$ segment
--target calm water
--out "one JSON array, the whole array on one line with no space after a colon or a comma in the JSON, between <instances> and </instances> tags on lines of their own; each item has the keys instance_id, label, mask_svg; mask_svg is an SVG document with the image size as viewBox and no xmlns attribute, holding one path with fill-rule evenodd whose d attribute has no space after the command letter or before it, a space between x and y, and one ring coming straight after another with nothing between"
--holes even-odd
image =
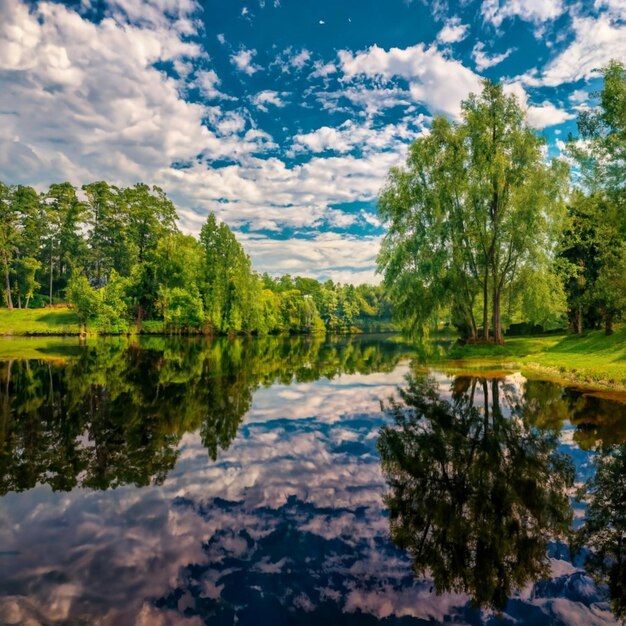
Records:
<instances>
[{"instance_id":1,"label":"calm water","mask_svg":"<svg viewBox=\"0 0 626 626\"><path fill-rule=\"evenodd\" d=\"M453 376L411 365L411 348L385 337L357 337L339 340L276 339L203 342L153 339L134 346L121 341L100 341L83 348L67 342L40 359L0 361L0 624L196 625L201 624L613 624L624 611L626 570L620 550L626 525L626 406L616 398L593 396L545 382L524 380L519 374L484 372L481 376ZM568 532L588 516L586 547L574 555ZM590 507L575 498L600 467L588 490L594 497Z\"/></svg>"}]
</instances>

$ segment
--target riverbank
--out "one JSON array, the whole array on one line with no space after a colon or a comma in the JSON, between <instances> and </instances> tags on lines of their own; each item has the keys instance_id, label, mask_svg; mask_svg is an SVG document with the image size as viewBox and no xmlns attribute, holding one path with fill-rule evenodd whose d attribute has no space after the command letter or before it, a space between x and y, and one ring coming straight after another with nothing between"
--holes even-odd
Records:
<instances>
[{"instance_id":1,"label":"riverbank","mask_svg":"<svg viewBox=\"0 0 626 626\"><path fill-rule=\"evenodd\" d=\"M438 365L451 372L465 370L492 369L520 370L528 377L540 377L603 389L626 391L626 327L618 329L613 335L607 336L601 331L590 332L583 336L567 335L532 336L528 337L509 337L503 346L485 344L460 346L455 344L452 337L436 359ZM30 337L49 338L80 335L80 326L75 312L65 306L48 309L28 309L14 310L0 309L0 335L8 339L12 337ZM33 349L41 355L41 346L32 344L11 345L6 341L2 341L3 358L29 358ZM162 321L151 321L144 324L144 334L163 334ZM46 344L52 354L57 351ZM426 362L432 360L425 355ZM27 354L22 353L25 347Z\"/></svg>"},{"instance_id":2,"label":"riverbank","mask_svg":"<svg viewBox=\"0 0 626 626\"><path fill-rule=\"evenodd\" d=\"M80 325L75 312L66 307L56 307L52 308L24 309L12 309L0 308L0 336L49 336L80 335Z\"/></svg>"},{"instance_id":3,"label":"riverbank","mask_svg":"<svg viewBox=\"0 0 626 626\"><path fill-rule=\"evenodd\" d=\"M614 334L607 336L601 331L592 331L582 336L572 335L560 335L507 338L504 346L480 345L454 346L447 355L445 361L451 368L468 369L479 367L499 366L503 368L520 370L528 377L539 377L613 390L626 390L626 327L617 330Z\"/></svg>"}]
</instances>

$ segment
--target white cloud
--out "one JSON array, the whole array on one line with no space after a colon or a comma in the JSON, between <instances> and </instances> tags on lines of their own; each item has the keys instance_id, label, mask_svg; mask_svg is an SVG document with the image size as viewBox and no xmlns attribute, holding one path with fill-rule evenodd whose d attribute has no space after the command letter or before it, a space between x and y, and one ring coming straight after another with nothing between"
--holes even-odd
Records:
<instances>
[{"instance_id":1,"label":"white cloud","mask_svg":"<svg viewBox=\"0 0 626 626\"><path fill-rule=\"evenodd\" d=\"M495 27L499 27L504 20L516 17L522 20L538 25L548 21L552 21L562 15L565 10L562 0L483 0L481 8L481 13L485 21L492 23Z\"/></svg>"},{"instance_id":2,"label":"white cloud","mask_svg":"<svg viewBox=\"0 0 626 626\"><path fill-rule=\"evenodd\" d=\"M431 111L444 113L459 118L461 101L468 96L470 92L479 92L481 88L479 77L456 60L447 58L434 46L427 48L422 43L406 48L392 48L387 51L375 45L365 51L354 54L344 50L339 52L339 57L344 74L347 79L352 79L362 76L387 79L402 77L408 81L410 94L415 101L425 104Z\"/></svg>"},{"instance_id":3,"label":"white cloud","mask_svg":"<svg viewBox=\"0 0 626 626\"><path fill-rule=\"evenodd\" d=\"M350 119L337 127L321 127L312 132L299 134L294 137L294 143L297 148L302 147L314 153L319 153L329 150L344 154L354 149L359 149L365 154L371 154L386 150L393 150L400 153L408 142L416 139L419 133L405 122L390 124L380 127L374 127L371 120L359 125Z\"/></svg>"},{"instance_id":4,"label":"white cloud","mask_svg":"<svg viewBox=\"0 0 626 626\"><path fill-rule=\"evenodd\" d=\"M196 73L196 78L195 83L199 88L202 94L209 99L234 99L234 98L225 94L218 89L218 86L222 83L215 71L211 69L212 70L201 70Z\"/></svg>"},{"instance_id":5,"label":"white cloud","mask_svg":"<svg viewBox=\"0 0 626 626\"><path fill-rule=\"evenodd\" d=\"M351 149L351 145L337 128L325 126L309 133L296 135L294 141L301 146L305 147L312 152L317 153L323 152L326 150L332 150L338 152L347 152Z\"/></svg>"},{"instance_id":6,"label":"white cloud","mask_svg":"<svg viewBox=\"0 0 626 626\"><path fill-rule=\"evenodd\" d=\"M291 63L295 69L300 70L307 64L311 57L311 53L307 49L303 49L298 53L294 54L291 58Z\"/></svg>"},{"instance_id":7,"label":"white cloud","mask_svg":"<svg viewBox=\"0 0 626 626\"><path fill-rule=\"evenodd\" d=\"M475 61L477 70L480 71L497 65L506 59L516 49L512 48L500 54L494 54L490 55L485 52L485 44L480 40L474 47L472 51L472 57Z\"/></svg>"},{"instance_id":8,"label":"white cloud","mask_svg":"<svg viewBox=\"0 0 626 626\"><path fill-rule=\"evenodd\" d=\"M583 89L576 89L569 94L568 98L571 102L580 103L585 102L589 97L589 92Z\"/></svg>"},{"instance_id":9,"label":"white cloud","mask_svg":"<svg viewBox=\"0 0 626 626\"><path fill-rule=\"evenodd\" d=\"M250 76L263 68L253 63L253 59L257 54L256 50L252 49L241 48L237 53L233 54L230 58L232 62L238 70Z\"/></svg>"},{"instance_id":10,"label":"white cloud","mask_svg":"<svg viewBox=\"0 0 626 626\"><path fill-rule=\"evenodd\" d=\"M539 129L560 124L575 117L573 114L558 108L553 104L548 101L544 101L541 105L533 105L529 106L526 114L526 118L529 125L534 128Z\"/></svg>"},{"instance_id":11,"label":"white cloud","mask_svg":"<svg viewBox=\"0 0 626 626\"><path fill-rule=\"evenodd\" d=\"M626 20L626 3L622 0L595 0L594 5L596 9L606 10L613 18L617 19Z\"/></svg>"},{"instance_id":12,"label":"white cloud","mask_svg":"<svg viewBox=\"0 0 626 626\"><path fill-rule=\"evenodd\" d=\"M284 74L289 74L294 70L299 73L308 64L311 59L311 52L305 48L295 51L293 47L289 46L276 55L275 59L270 65L270 67L278 66Z\"/></svg>"},{"instance_id":13,"label":"white cloud","mask_svg":"<svg viewBox=\"0 0 626 626\"><path fill-rule=\"evenodd\" d=\"M520 105L526 112L526 120L529 125L536 129L541 129L559 124L575 117L573 114L558 108L548 100L539 105L529 103L528 96L522 83L518 81L504 84L504 89L505 93L516 96Z\"/></svg>"},{"instance_id":14,"label":"white cloud","mask_svg":"<svg viewBox=\"0 0 626 626\"><path fill-rule=\"evenodd\" d=\"M597 19L589 17L574 17L573 24L574 40L541 70L534 70L525 74L520 78L527 84L533 86L555 86L597 76L596 71L606 65L612 59L626 59L626 24L616 24L606 15L602 15Z\"/></svg>"},{"instance_id":15,"label":"white cloud","mask_svg":"<svg viewBox=\"0 0 626 626\"><path fill-rule=\"evenodd\" d=\"M265 90L255 95L252 99L252 103L260 110L265 112L269 111L267 105L272 105L281 108L285 106L285 102L281 99L281 95L284 96L288 94L279 94L278 92L271 90Z\"/></svg>"},{"instance_id":16,"label":"white cloud","mask_svg":"<svg viewBox=\"0 0 626 626\"><path fill-rule=\"evenodd\" d=\"M242 241L253 257L258 271L268 271L281 274L286 273L308 276L325 280L330 278L339 282L378 283L381 277L375 274L376 257L381 238L370 236L363 237L327 232L318 234L311 238L293 238L281 241L279 247L273 239L256 235L241 234ZM344 226L354 222L354 218L348 216L349 221Z\"/></svg>"},{"instance_id":17,"label":"white cloud","mask_svg":"<svg viewBox=\"0 0 626 626\"><path fill-rule=\"evenodd\" d=\"M448 20L437 36L438 41L444 44L455 43L463 40L467 36L469 27L467 24L462 24L459 17L454 17Z\"/></svg>"},{"instance_id":18,"label":"white cloud","mask_svg":"<svg viewBox=\"0 0 626 626\"><path fill-rule=\"evenodd\" d=\"M6 176L20 182L37 183L39 175L48 180L69 179L80 182L108 176L114 178L119 171L132 180L143 177L151 168L204 151L215 142L215 137L202 123L205 108L180 98L178 81L153 68L156 62L204 58L204 53L194 44L183 42L176 31L156 26L145 27L119 23L110 17L97 24L83 19L75 12L57 3L41 3L32 12L19 0L10 0L2 5L0 17L0 68L3 84L0 95L0 167ZM19 144L12 143L15 136L20 138Z\"/></svg>"},{"instance_id":19,"label":"white cloud","mask_svg":"<svg viewBox=\"0 0 626 626\"><path fill-rule=\"evenodd\" d=\"M337 67L331 62L325 63L318 60L314 62L314 70L309 76L310 79L317 78L325 78L337 72Z\"/></svg>"}]
</instances>

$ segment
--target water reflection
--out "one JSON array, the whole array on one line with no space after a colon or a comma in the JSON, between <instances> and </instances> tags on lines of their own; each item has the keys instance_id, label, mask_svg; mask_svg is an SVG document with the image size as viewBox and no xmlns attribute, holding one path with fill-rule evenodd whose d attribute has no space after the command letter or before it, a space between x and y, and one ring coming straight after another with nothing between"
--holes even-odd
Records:
<instances>
[{"instance_id":1,"label":"water reflection","mask_svg":"<svg viewBox=\"0 0 626 626\"><path fill-rule=\"evenodd\" d=\"M581 491L580 497L588 503L584 523L578 532L577 543L579 548L587 548L585 566L597 579L608 583L614 614L622 620L626 620L626 445L620 445L603 450L595 460L595 475L589 480Z\"/></svg>"},{"instance_id":2,"label":"water reflection","mask_svg":"<svg viewBox=\"0 0 626 626\"><path fill-rule=\"evenodd\" d=\"M347 373L389 372L406 352L403 345L373 337L330 340L316 337L305 339L283 339L196 341L172 341L159 338L133 344L120 340L100 341L79 351L78 356L66 363L20 360L0 362L0 494L33 488L37 484L48 484L55 490L69 491L77 486L104 490L126 484L141 486L161 484L176 463L181 435L198 430L211 459L215 460L220 449L228 448L251 404L254 389L276 383L306 382Z\"/></svg>"},{"instance_id":3,"label":"water reflection","mask_svg":"<svg viewBox=\"0 0 626 626\"><path fill-rule=\"evenodd\" d=\"M447 547L439 556L438 576L457 592L438 593L434 570L415 578L410 555L389 541L389 513L381 500L386 488L376 444L386 426L399 431L400 452L414 453L402 431L380 408L379 400L393 394L409 369L406 347L375 337L322 341L292 340L196 342L99 342L64 362L25 361L0 364L2 423L2 486L9 491L0 501L0 623L135 625L266 624L485 624L614 624L605 586L596 583L560 542L547 545L547 535L562 530L570 513L563 508L565 453L575 462L577 483L593 474L592 455L579 446L583 434L590 450L609 450L615 403L511 375L500 380L453 377L431 371L439 386L423 383L426 401L440 406L430 418L433 449L419 451L421 477L426 481L428 456L439 458L439 482L428 481L426 494L415 493L414 509L426 519L425 497L436 518L431 523ZM446 534L443 517L460 509L471 514L469 529L456 522ZM475 604L498 605L512 589L501 615ZM582 412L573 427L567 419L574 405ZM543 483L536 476L549 470L558 474ZM513 591L527 575L529 583L520 593ZM596 413L583 415L585 406L598 406ZM505 527L495 525L498 514L508 520ZM505 585L493 580L504 572ZM518 564L515 550L526 555Z\"/></svg>"},{"instance_id":4,"label":"water reflection","mask_svg":"<svg viewBox=\"0 0 626 626\"><path fill-rule=\"evenodd\" d=\"M402 404L393 402L389 410L395 424L382 430L378 444L383 471L389 487L385 500L390 512L391 540L411 553L414 571L419 575L431 574L438 593L460 591L469 593L476 605L503 609L509 597L529 582L548 575L547 537L564 535L569 528L572 515L567 494L574 481L574 467L569 455L558 452L556 432L541 428L527 419L515 386L508 386L498 379L459 377L453 381L450 400L440 398L436 380L426 377L409 377L407 388L401 391Z\"/></svg>"}]
</instances>

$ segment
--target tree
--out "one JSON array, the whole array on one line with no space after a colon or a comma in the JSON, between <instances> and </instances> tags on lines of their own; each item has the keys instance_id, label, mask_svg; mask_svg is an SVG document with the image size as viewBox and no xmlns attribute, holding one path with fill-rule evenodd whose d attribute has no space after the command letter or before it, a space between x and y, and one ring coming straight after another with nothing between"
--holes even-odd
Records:
<instances>
[{"instance_id":1,"label":"tree","mask_svg":"<svg viewBox=\"0 0 626 626\"><path fill-rule=\"evenodd\" d=\"M162 239L158 244L154 254L155 277L158 285L159 302L166 327L170 330L178 331L193 328L198 329L202 328L205 322L204 309L199 288L201 278L202 256L202 249L197 240L190 236L174 233Z\"/></svg>"},{"instance_id":2,"label":"tree","mask_svg":"<svg viewBox=\"0 0 626 626\"><path fill-rule=\"evenodd\" d=\"M49 267L49 300L52 305L55 284L57 294L61 293L65 288L73 270L81 267L85 259L86 246L79 231L79 227L85 211L85 204L79 201L74 188L69 182L51 185L46 196L46 206L47 230L45 237Z\"/></svg>"},{"instance_id":3,"label":"tree","mask_svg":"<svg viewBox=\"0 0 626 626\"><path fill-rule=\"evenodd\" d=\"M250 259L236 239L233 233L225 223L218 224L216 217L211 212L201 230L200 239L204 257L202 270L201 289L208 323L214 332L251 332L254 328L254 318L258 315L260 286L258 277L253 274Z\"/></svg>"},{"instance_id":4,"label":"tree","mask_svg":"<svg viewBox=\"0 0 626 626\"><path fill-rule=\"evenodd\" d=\"M104 181L98 181L83 186L87 201L86 225L88 229L87 241L89 250L88 269L90 275L96 284L101 284L106 278L112 269L125 276L129 275L132 249L129 243L127 231L130 221L126 211L132 204L124 202L126 194L116 187L110 185Z\"/></svg>"},{"instance_id":5,"label":"tree","mask_svg":"<svg viewBox=\"0 0 626 626\"><path fill-rule=\"evenodd\" d=\"M600 190L609 191L615 201L622 205L626 202L625 194L626 186L626 68L622 62L613 59L602 71L604 82L603 88L599 95L599 106L580 112L577 122L578 128L583 142L576 142L571 137L569 149L572 155L576 160L586 188L592 192Z\"/></svg>"},{"instance_id":6,"label":"tree","mask_svg":"<svg viewBox=\"0 0 626 626\"><path fill-rule=\"evenodd\" d=\"M12 310L13 306L11 280L11 268L13 256L16 250L17 234L17 217L12 202L12 196L11 189L6 185L0 182L0 249L2 256L0 260L3 266L5 283L5 296L7 307Z\"/></svg>"},{"instance_id":7,"label":"tree","mask_svg":"<svg viewBox=\"0 0 626 626\"><path fill-rule=\"evenodd\" d=\"M74 276L69 280L66 294L68 302L72 305L75 310L83 331L86 332L86 326L89 319L97 316L98 307L96 291L90 284L89 281L84 274L79 274Z\"/></svg>"},{"instance_id":8,"label":"tree","mask_svg":"<svg viewBox=\"0 0 626 626\"><path fill-rule=\"evenodd\" d=\"M503 343L501 302L505 291L512 288L524 266L551 271L555 235L561 227L562 203L567 170L563 162L545 163L541 151L542 141L525 124L523 111L514 97L505 95L501 86L484 80L482 94L472 94L462 105L462 123L456 124L437 117L428 136L420 137L411 147L406 167L392 169L379 199L379 210L388 229L379 254L378 265L400 316L415 328L423 327L438 310L450 306L461 318L458 325L466 328L470 340L477 336L475 310L478 299L482 300L482 339L488 341L491 324L495 343Z\"/></svg>"},{"instance_id":9,"label":"tree","mask_svg":"<svg viewBox=\"0 0 626 626\"><path fill-rule=\"evenodd\" d=\"M624 284L620 277L618 268L622 268L623 244L626 234L626 70L621 62L613 61L603 70L604 86L599 96L599 106L582 112L577 120L581 141L570 137L567 150L575 162L575 171L579 178L580 190L575 193L569 209L570 227L563 240L561 255L569 265L567 286L570 317L576 330L580 333L584 327L595 328L601 318L607 334L612 332L613 320L626 311L626 301L622 296Z\"/></svg>"}]
</instances>

